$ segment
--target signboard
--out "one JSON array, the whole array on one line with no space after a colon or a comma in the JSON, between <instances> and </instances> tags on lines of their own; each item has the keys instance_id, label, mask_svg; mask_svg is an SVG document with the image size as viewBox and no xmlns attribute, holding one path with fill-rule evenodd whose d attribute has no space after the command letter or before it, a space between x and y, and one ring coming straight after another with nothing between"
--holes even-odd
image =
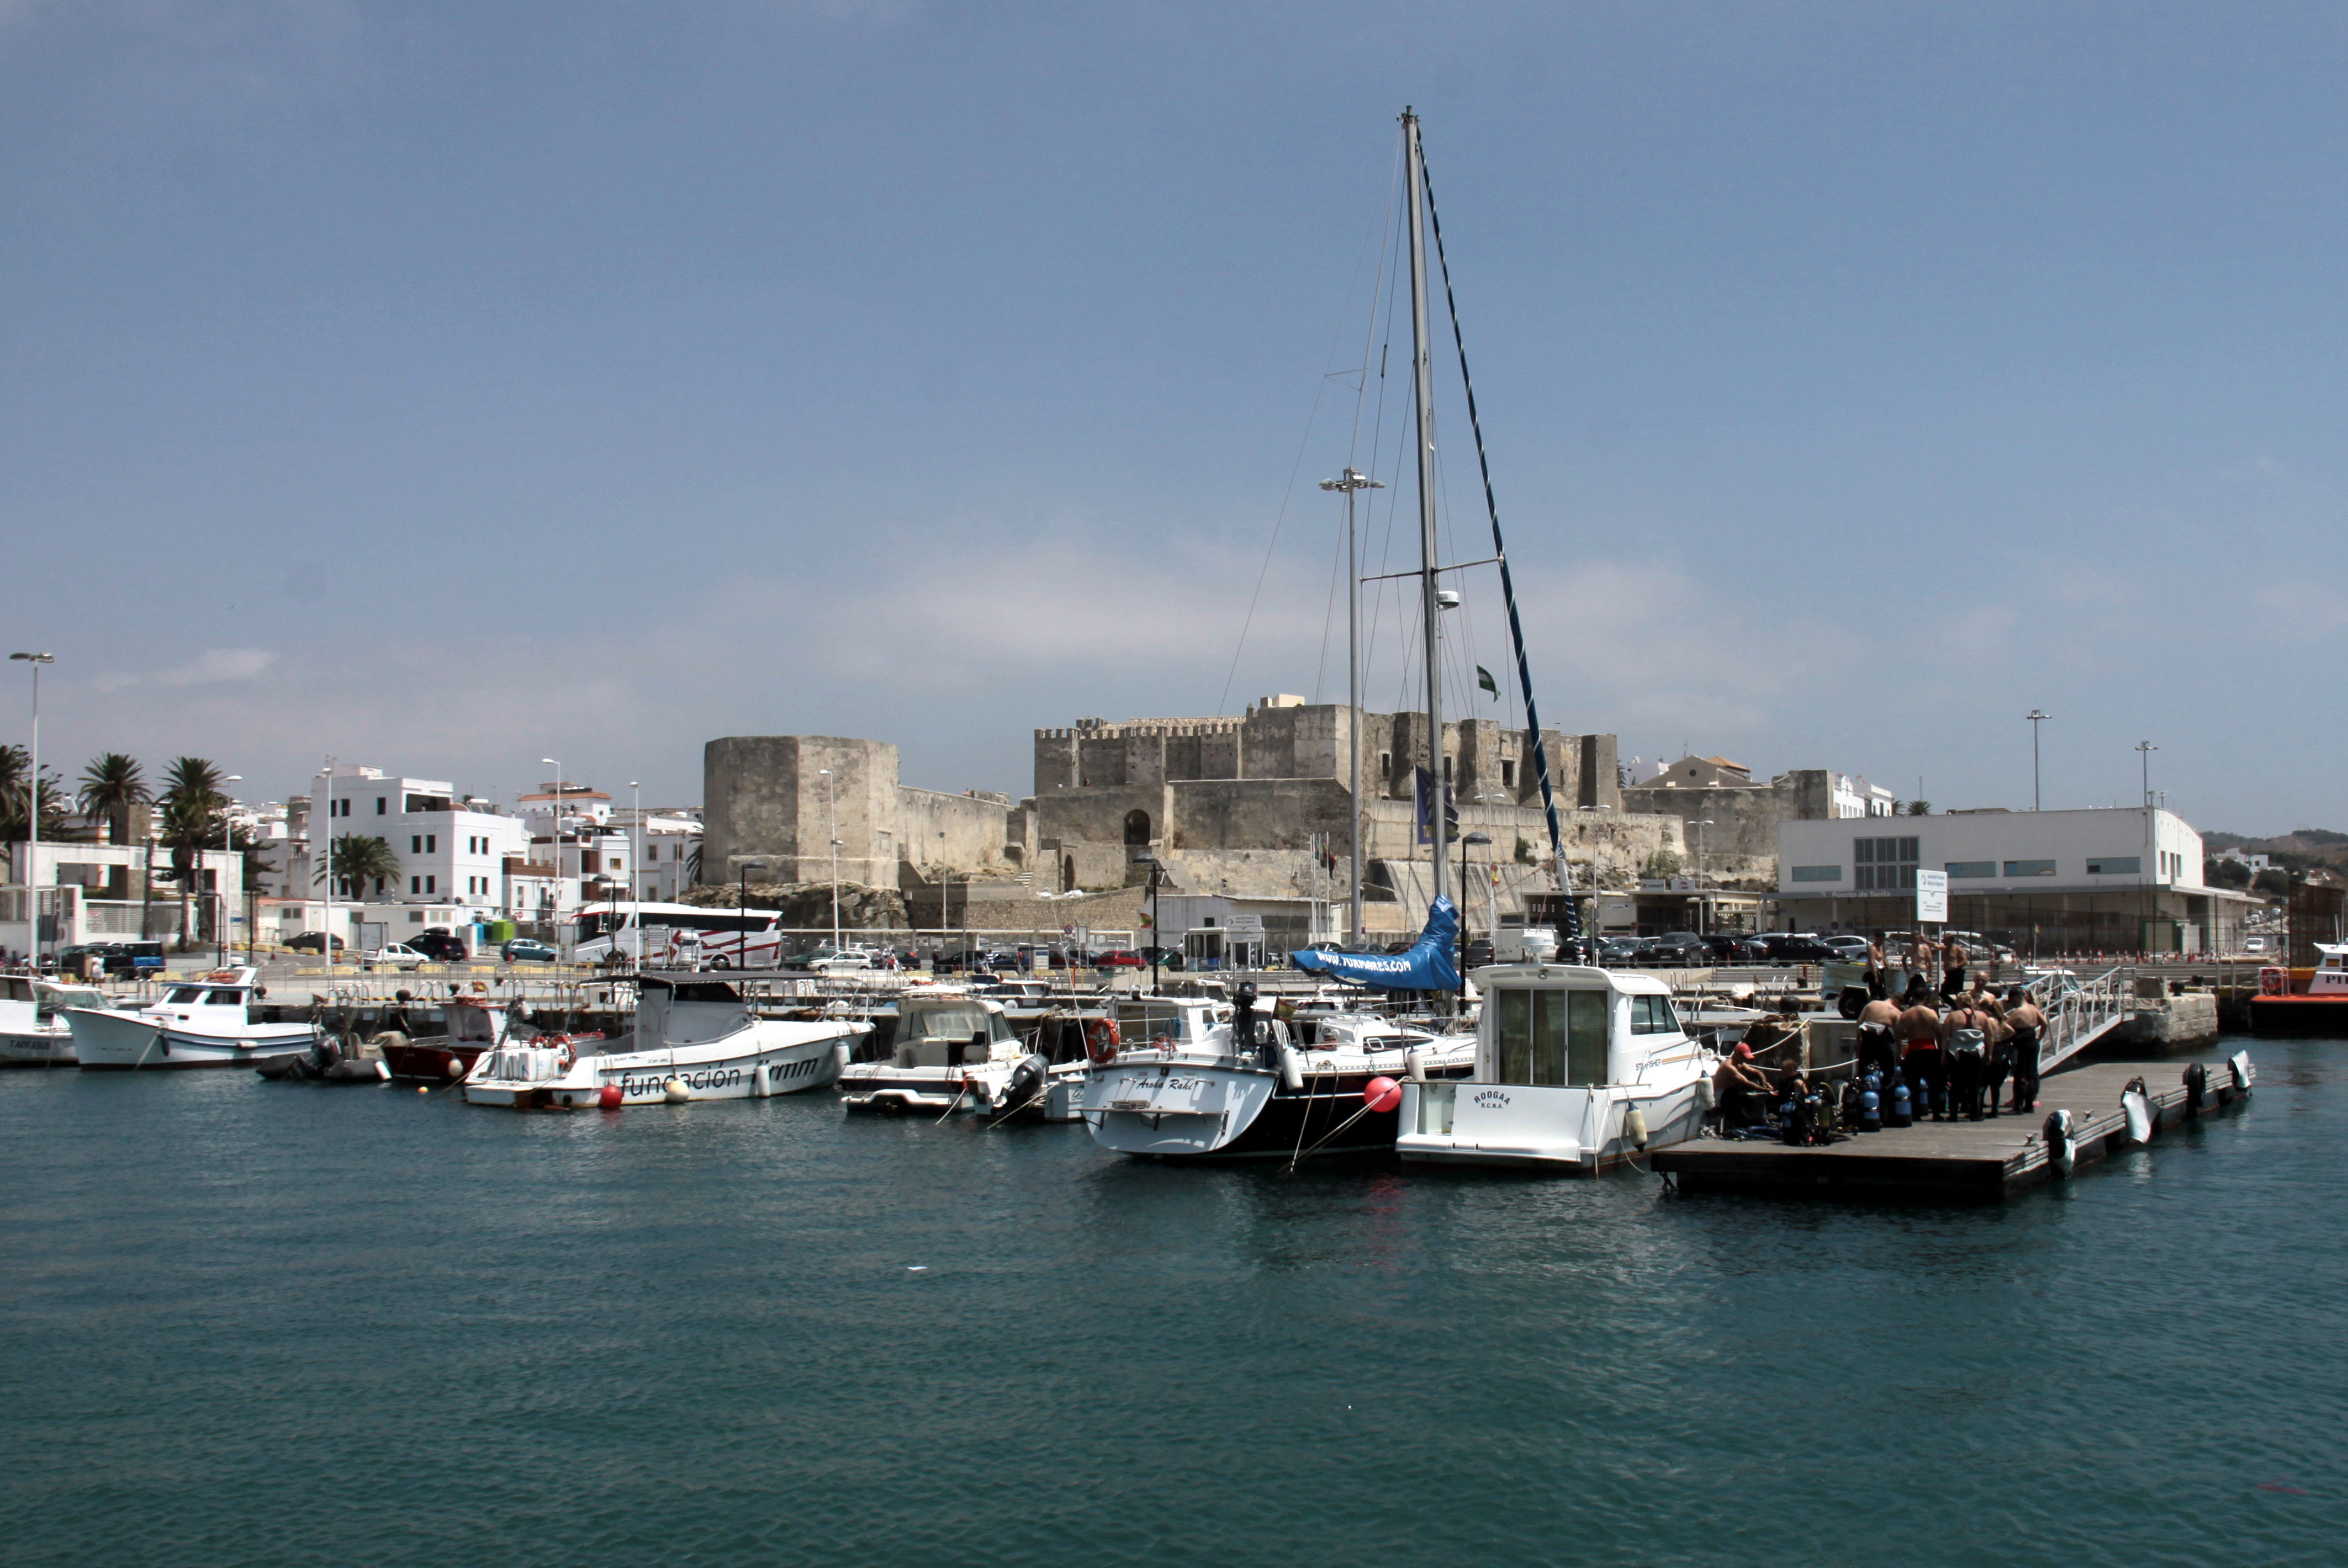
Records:
<instances>
[{"instance_id":1,"label":"signboard","mask_svg":"<svg viewBox=\"0 0 2348 1568\"><path fill-rule=\"evenodd\" d=\"M1933 923L1945 924L1948 919L1948 874L1944 871L1920 868L1917 872L1916 899L1917 903L1916 919L1921 924Z\"/></svg>"},{"instance_id":2,"label":"signboard","mask_svg":"<svg viewBox=\"0 0 2348 1568\"><path fill-rule=\"evenodd\" d=\"M1265 935L1262 916L1255 914L1234 914L1229 917L1226 927L1226 934L1232 938L1261 941Z\"/></svg>"}]
</instances>

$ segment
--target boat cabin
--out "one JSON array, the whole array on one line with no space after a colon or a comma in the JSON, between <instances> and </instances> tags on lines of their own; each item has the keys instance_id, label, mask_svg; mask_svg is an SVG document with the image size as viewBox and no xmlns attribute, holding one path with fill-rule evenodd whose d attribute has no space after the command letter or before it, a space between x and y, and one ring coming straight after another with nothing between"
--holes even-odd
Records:
<instances>
[{"instance_id":1,"label":"boat cabin","mask_svg":"<svg viewBox=\"0 0 2348 1568\"><path fill-rule=\"evenodd\" d=\"M103 1009L109 1004L102 992L95 988L68 985L26 976L0 976L0 1028L29 1028L46 1029L57 1021L60 1011L67 1008Z\"/></svg>"},{"instance_id":2,"label":"boat cabin","mask_svg":"<svg viewBox=\"0 0 2348 1568\"><path fill-rule=\"evenodd\" d=\"M698 973L641 976L635 1030L635 1050L650 1050L713 1041L747 1028L753 1020L749 1006L736 985Z\"/></svg>"},{"instance_id":3,"label":"boat cabin","mask_svg":"<svg viewBox=\"0 0 2348 1568\"><path fill-rule=\"evenodd\" d=\"M144 1009L147 1016L179 1023L201 1025L209 1021L250 1022L249 1009L263 990L255 984L257 970L251 968L218 969L170 985L160 1000Z\"/></svg>"},{"instance_id":4,"label":"boat cabin","mask_svg":"<svg viewBox=\"0 0 2348 1568\"><path fill-rule=\"evenodd\" d=\"M933 997L903 997L897 1003L898 1020L891 1041L892 1063L898 1068L957 1067L991 1060L1007 1049L1015 1053L1019 1045L1001 1003L982 998L947 995Z\"/></svg>"},{"instance_id":5,"label":"boat cabin","mask_svg":"<svg viewBox=\"0 0 2348 1568\"><path fill-rule=\"evenodd\" d=\"M1673 998L1662 979L1650 975L1560 965L1519 965L1479 968L1476 977L1484 992L1476 1082L1535 1086L1577 1087L1638 1082L1656 1058L1689 1042Z\"/></svg>"}]
</instances>

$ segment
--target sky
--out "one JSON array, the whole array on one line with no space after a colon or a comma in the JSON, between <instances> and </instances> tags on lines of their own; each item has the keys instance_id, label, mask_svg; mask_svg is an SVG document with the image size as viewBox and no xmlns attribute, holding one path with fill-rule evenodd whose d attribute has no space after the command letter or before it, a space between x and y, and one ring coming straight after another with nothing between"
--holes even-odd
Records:
<instances>
[{"instance_id":1,"label":"sky","mask_svg":"<svg viewBox=\"0 0 2348 1568\"><path fill-rule=\"evenodd\" d=\"M1724 753L1757 771L1851 770L1941 808L2031 804L2030 709L2042 709L2046 806L2134 804L2147 740L2152 787L2197 826L2252 833L2343 825L2331 706L2348 589L2324 568L2348 488L2348 11L2292 4L1069 5L697 0L530 6L305 0L0 1L0 608L10 649L46 650L40 750L72 776L98 751L212 757L258 799L302 791L326 754L508 799L553 773L664 803L698 802L703 743L731 733L839 733L894 742L909 784L1028 792L1031 731L1080 718L1232 713L1268 692L1343 700L1338 500L1316 487L1350 460L1394 480L1363 521L1378 570L1416 565L1401 323L1389 318L1398 112L1419 111L1544 722L1618 734L1623 758ZM1455 367L1437 397L1446 547L1491 553ZM1461 572L1453 686L1495 714L1460 674L1510 666L1492 571ZM1374 594L1367 703L1408 700L1393 589ZM0 688L0 739L26 739L29 685L20 663Z\"/></svg>"}]
</instances>

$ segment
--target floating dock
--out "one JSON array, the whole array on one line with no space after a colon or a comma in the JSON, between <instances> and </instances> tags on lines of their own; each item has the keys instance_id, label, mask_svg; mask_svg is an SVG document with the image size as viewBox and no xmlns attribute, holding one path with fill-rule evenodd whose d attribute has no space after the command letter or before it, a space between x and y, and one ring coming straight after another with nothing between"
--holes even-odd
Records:
<instances>
[{"instance_id":1,"label":"floating dock","mask_svg":"<svg viewBox=\"0 0 2348 1568\"><path fill-rule=\"evenodd\" d=\"M2131 1145L2121 1095L2127 1083L2142 1077L2152 1110L2153 1137L2196 1116L2212 1116L2247 1097L2255 1075L2245 1059L2241 1088L2226 1061L2203 1063L2209 1082L2199 1112L2188 1104L2185 1061L2175 1058L2157 1061L2097 1063L2058 1072L2041 1081L2037 1111L1977 1122L1920 1122L1911 1127L1859 1134L1824 1147L1705 1139L1655 1151L1653 1169L1671 1177L1684 1193L1858 1200L1896 1200L1975 1204L1996 1203L2059 1175L2043 1132L2050 1112L2068 1108L2074 1118L2075 1168Z\"/></svg>"}]
</instances>

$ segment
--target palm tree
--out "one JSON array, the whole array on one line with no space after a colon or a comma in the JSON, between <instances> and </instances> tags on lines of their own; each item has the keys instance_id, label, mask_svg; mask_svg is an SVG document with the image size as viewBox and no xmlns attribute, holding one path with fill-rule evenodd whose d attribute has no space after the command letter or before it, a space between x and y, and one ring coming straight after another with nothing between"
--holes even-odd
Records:
<instances>
[{"instance_id":1,"label":"palm tree","mask_svg":"<svg viewBox=\"0 0 2348 1568\"><path fill-rule=\"evenodd\" d=\"M0 842L17 843L26 838L29 755L26 747L0 744ZM62 778L51 768L44 768L39 784L38 804L44 835L53 837L67 810Z\"/></svg>"},{"instance_id":2,"label":"palm tree","mask_svg":"<svg viewBox=\"0 0 2348 1568\"><path fill-rule=\"evenodd\" d=\"M314 883L324 879L328 870L343 886L344 895L355 899L367 896L369 881L396 883L402 873L402 864L386 838L346 834L332 841L330 847L331 866L314 872Z\"/></svg>"},{"instance_id":3,"label":"palm tree","mask_svg":"<svg viewBox=\"0 0 2348 1568\"><path fill-rule=\"evenodd\" d=\"M119 845L132 842L131 817L134 808L150 798L140 763L125 753L107 753L90 761L82 777L81 797L85 810L94 815L102 813L108 819L110 843Z\"/></svg>"},{"instance_id":4,"label":"palm tree","mask_svg":"<svg viewBox=\"0 0 2348 1568\"><path fill-rule=\"evenodd\" d=\"M221 789L223 779L218 766L208 759L183 755L173 760L166 773L164 800L187 799L199 802L207 809L227 804Z\"/></svg>"},{"instance_id":5,"label":"palm tree","mask_svg":"<svg viewBox=\"0 0 2348 1568\"><path fill-rule=\"evenodd\" d=\"M202 852L218 841L215 813L203 796L167 794L162 804L159 842L170 850L171 874L180 890L181 951L187 950L192 937L191 915L197 867Z\"/></svg>"}]
</instances>

